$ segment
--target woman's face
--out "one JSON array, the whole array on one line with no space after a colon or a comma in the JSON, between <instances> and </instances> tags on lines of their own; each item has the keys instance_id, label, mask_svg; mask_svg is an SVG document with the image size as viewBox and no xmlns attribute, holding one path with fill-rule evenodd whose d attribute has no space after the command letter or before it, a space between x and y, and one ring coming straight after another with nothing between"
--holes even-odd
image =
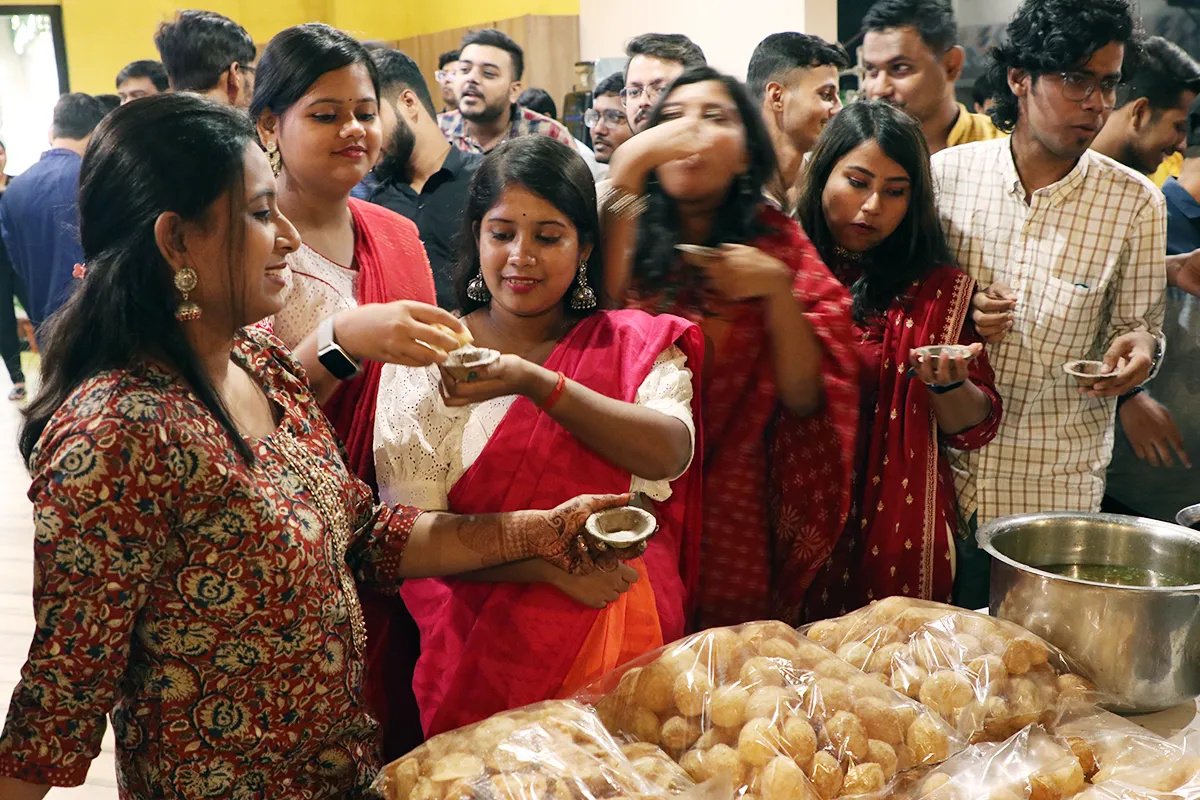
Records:
<instances>
[{"instance_id":1,"label":"woman's face","mask_svg":"<svg viewBox=\"0 0 1200 800\"><path fill-rule=\"evenodd\" d=\"M377 96L366 67L359 63L323 74L281 118L274 121L277 142L288 182L330 193L347 193L365 177L378 157L382 141L382 126L380 121Z\"/></svg>"},{"instance_id":2,"label":"woman's face","mask_svg":"<svg viewBox=\"0 0 1200 800\"><path fill-rule=\"evenodd\" d=\"M862 253L878 245L889 237L900 225L908 210L911 192L911 178L905 169L886 155L873 139L864 142L848 153L834 166L822 192L822 208L828 226L837 245L850 252Z\"/></svg>"},{"instance_id":3,"label":"woman's face","mask_svg":"<svg viewBox=\"0 0 1200 800\"><path fill-rule=\"evenodd\" d=\"M235 329L254 323L281 310L286 299L288 271L284 256L300 247L300 237L291 222L280 213L276 204L276 183L266 156L257 144L251 143L246 147L244 159L244 198L233 204L241 208L238 218L231 218L232 189L216 200L203 224L185 224L186 261L198 272L198 286L191 296L205 314L219 320L227 317ZM235 262L231 264L231 247L242 246L232 254Z\"/></svg>"},{"instance_id":4,"label":"woman's face","mask_svg":"<svg viewBox=\"0 0 1200 800\"><path fill-rule=\"evenodd\" d=\"M702 145L700 152L688 158L669 162L657 169L658 178L665 193L677 201L718 204L723 201L736 177L747 170L749 162L745 129L735 103L723 84L716 81L705 81L677 87L662 101L661 120L692 119L698 123Z\"/></svg>"},{"instance_id":5,"label":"woman's face","mask_svg":"<svg viewBox=\"0 0 1200 800\"><path fill-rule=\"evenodd\" d=\"M576 227L567 216L547 200L520 186L513 186L504 191L497 202L484 216L478 231L480 263L484 280L492 296L492 304L518 316L536 316L562 307L563 299L574 279L580 264L591 252L591 245L581 245Z\"/></svg>"},{"instance_id":6,"label":"woman's face","mask_svg":"<svg viewBox=\"0 0 1200 800\"><path fill-rule=\"evenodd\" d=\"M3 173L6 167L7 159L6 150L3 145L0 145L0 174Z\"/></svg>"}]
</instances>

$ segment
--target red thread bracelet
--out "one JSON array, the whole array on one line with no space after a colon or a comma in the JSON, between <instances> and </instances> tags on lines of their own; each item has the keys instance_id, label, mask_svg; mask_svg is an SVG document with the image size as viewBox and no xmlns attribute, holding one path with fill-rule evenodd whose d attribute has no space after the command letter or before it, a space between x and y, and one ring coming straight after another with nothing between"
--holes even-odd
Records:
<instances>
[{"instance_id":1,"label":"red thread bracelet","mask_svg":"<svg viewBox=\"0 0 1200 800\"><path fill-rule=\"evenodd\" d=\"M544 412L549 412L557 404L564 392L566 384L566 377L564 373L558 371L558 379L555 387L549 395L542 402L538 403L538 408Z\"/></svg>"}]
</instances>

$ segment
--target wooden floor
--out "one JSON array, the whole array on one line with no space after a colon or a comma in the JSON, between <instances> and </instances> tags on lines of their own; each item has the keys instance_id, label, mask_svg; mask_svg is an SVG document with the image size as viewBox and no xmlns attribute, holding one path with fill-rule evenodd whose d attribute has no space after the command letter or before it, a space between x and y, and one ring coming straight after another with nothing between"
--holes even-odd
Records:
<instances>
[{"instance_id":1,"label":"wooden floor","mask_svg":"<svg viewBox=\"0 0 1200 800\"><path fill-rule=\"evenodd\" d=\"M0 366L0 720L6 716L11 696L27 654L34 625L31 597L32 585L32 526L31 507L26 497L29 480L17 452L16 437L20 416L18 409L6 399L11 387L7 372ZM52 800L117 800L112 736L109 732L106 736L101 755L94 761L85 786L72 789L53 789L48 796Z\"/></svg>"}]
</instances>

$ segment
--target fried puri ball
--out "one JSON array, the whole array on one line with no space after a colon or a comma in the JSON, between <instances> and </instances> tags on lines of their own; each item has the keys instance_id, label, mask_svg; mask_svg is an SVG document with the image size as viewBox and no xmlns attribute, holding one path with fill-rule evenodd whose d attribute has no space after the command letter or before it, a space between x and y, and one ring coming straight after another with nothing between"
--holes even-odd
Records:
<instances>
[{"instance_id":1,"label":"fried puri ball","mask_svg":"<svg viewBox=\"0 0 1200 800\"><path fill-rule=\"evenodd\" d=\"M752 691L748 700L745 705L745 718L749 720L761 717L779 719L786 708L797 704L798 699L794 691L787 687L766 686Z\"/></svg>"},{"instance_id":2,"label":"fried puri ball","mask_svg":"<svg viewBox=\"0 0 1200 800\"><path fill-rule=\"evenodd\" d=\"M978 685L983 686L1008 679L1009 675L1001 657L994 654L986 654L975 658L966 663L966 671Z\"/></svg>"},{"instance_id":3,"label":"fried puri ball","mask_svg":"<svg viewBox=\"0 0 1200 800\"><path fill-rule=\"evenodd\" d=\"M1095 690L1095 685L1076 674L1068 673L1060 676L1056 680L1057 688L1063 700L1069 703L1086 702Z\"/></svg>"},{"instance_id":4,"label":"fried puri ball","mask_svg":"<svg viewBox=\"0 0 1200 800\"><path fill-rule=\"evenodd\" d=\"M659 739L663 747L671 751L681 753L693 745L701 734L701 727L697 720L679 716L675 716L664 722L661 728Z\"/></svg>"},{"instance_id":5,"label":"fried puri ball","mask_svg":"<svg viewBox=\"0 0 1200 800\"><path fill-rule=\"evenodd\" d=\"M890 678L896 662L904 659L911 652L905 643L888 643L877 648L868 661L866 667L866 671L882 673Z\"/></svg>"},{"instance_id":6,"label":"fried puri ball","mask_svg":"<svg viewBox=\"0 0 1200 800\"><path fill-rule=\"evenodd\" d=\"M785 718L782 728L782 745L784 752L800 764L808 763L816 753L818 743L817 736L809 720L801 715L790 715Z\"/></svg>"},{"instance_id":7,"label":"fried puri ball","mask_svg":"<svg viewBox=\"0 0 1200 800\"><path fill-rule=\"evenodd\" d=\"M642 668L638 675L633 691L633 702L638 706L658 714L668 711L674 703L674 693L675 677L667 666L661 662L654 662Z\"/></svg>"},{"instance_id":8,"label":"fried puri ball","mask_svg":"<svg viewBox=\"0 0 1200 800\"><path fill-rule=\"evenodd\" d=\"M1084 773L1077 759L1071 757L1064 760L1062 764L1053 770L1041 772L1030 779L1030 800L1059 800L1072 797L1086 787Z\"/></svg>"},{"instance_id":9,"label":"fried puri ball","mask_svg":"<svg viewBox=\"0 0 1200 800\"><path fill-rule=\"evenodd\" d=\"M852 764L846 771L842 791L842 795L861 795L875 793L883 790L887 782L882 767L875 763L862 763L860 764Z\"/></svg>"},{"instance_id":10,"label":"fried puri ball","mask_svg":"<svg viewBox=\"0 0 1200 800\"><path fill-rule=\"evenodd\" d=\"M844 780L844 774L838 759L826 751L819 751L814 756L807 769L807 774L821 800L831 800L840 794Z\"/></svg>"},{"instance_id":11,"label":"fried puri ball","mask_svg":"<svg viewBox=\"0 0 1200 800\"><path fill-rule=\"evenodd\" d=\"M750 692L745 688L736 684L730 684L719 687L714 693L710 704L709 713L714 724L723 727L730 728L742 725L746 718L746 707L750 697Z\"/></svg>"},{"instance_id":12,"label":"fried puri ball","mask_svg":"<svg viewBox=\"0 0 1200 800\"><path fill-rule=\"evenodd\" d=\"M863 642L849 642L842 645L837 651L837 656L857 669L864 670L874 652L874 650L871 645Z\"/></svg>"},{"instance_id":13,"label":"fried puri ball","mask_svg":"<svg viewBox=\"0 0 1200 800\"><path fill-rule=\"evenodd\" d=\"M798 665L802 660L802 650L792 641L779 637L775 637L762 642L758 648L760 655L768 658L779 659Z\"/></svg>"},{"instance_id":14,"label":"fried puri ball","mask_svg":"<svg viewBox=\"0 0 1200 800\"><path fill-rule=\"evenodd\" d=\"M745 650L740 636L729 629L718 628L706 632L701 646L702 652L706 647L711 655L711 662L714 666L719 677L731 679L736 675L745 659Z\"/></svg>"},{"instance_id":15,"label":"fried puri ball","mask_svg":"<svg viewBox=\"0 0 1200 800\"><path fill-rule=\"evenodd\" d=\"M822 710L825 716L831 716L840 711L853 711L855 707L854 697L847 684L835 678L822 678L815 681L813 703Z\"/></svg>"},{"instance_id":16,"label":"fried puri ball","mask_svg":"<svg viewBox=\"0 0 1200 800\"><path fill-rule=\"evenodd\" d=\"M974 688L967 677L953 670L944 670L931 674L923 683L918 697L922 704L938 713L944 719L954 719L958 709L965 706L974 699Z\"/></svg>"},{"instance_id":17,"label":"fried puri ball","mask_svg":"<svg viewBox=\"0 0 1200 800\"><path fill-rule=\"evenodd\" d=\"M763 800L818 800L818 796L802 770L793 759L785 756L777 756L767 763L760 776L758 783L759 797Z\"/></svg>"},{"instance_id":18,"label":"fried puri ball","mask_svg":"<svg viewBox=\"0 0 1200 800\"><path fill-rule=\"evenodd\" d=\"M660 743L659 735L660 729L660 724L658 716L648 709L641 707L635 707L630 710L627 729L625 731L640 741L656 744Z\"/></svg>"},{"instance_id":19,"label":"fried puri ball","mask_svg":"<svg viewBox=\"0 0 1200 800\"><path fill-rule=\"evenodd\" d=\"M918 792L918 800L959 800L955 785L945 773L935 772L927 777L923 782Z\"/></svg>"},{"instance_id":20,"label":"fried puri ball","mask_svg":"<svg viewBox=\"0 0 1200 800\"><path fill-rule=\"evenodd\" d=\"M729 775L732 779L734 786L742 785L745 781L746 775L746 766L741 760L737 752L732 748L724 744L716 746L701 754L700 758L704 769L709 771L709 777L725 774Z\"/></svg>"},{"instance_id":21,"label":"fried puri ball","mask_svg":"<svg viewBox=\"0 0 1200 800\"><path fill-rule=\"evenodd\" d=\"M916 719L909 727L906 736L906 743L912 752L917 764L937 763L945 760L949 757L950 743L947 735L934 716L924 714Z\"/></svg>"},{"instance_id":22,"label":"fried puri ball","mask_svg":"<svg viewBox=\"0 0 1200 800\"><path fill-rule=\"evenodd\" d=\"M1047 663L1049 656L1049 649L1039 641L1023 637L1011 639L1003 651L1002 658L1005 666L1011 675L1022 675L1035 666Z\"/></svg>"},{"instance_id":23,"label":"fried puri ball","mask_svg":"<svg viewBox=\"0 0 1200 800\"><path fill-rule=\"evenodd\" d=\"M783 751L783 743L780 731L771 720L761 717L748 720L738 736L737 753L744 763L752 767L762 767Z\"/></svg>"},{"instance_id":24,"label":"fried puri ball","mask_svg":"<svg viewBox=\"0 0 1200 800\"><path fill-rule=\"evenodd\" d=\"M825 722L824 731L840 755L847 756L858 762L865 761L868 756L868 737L866 729L858 717L848 712L839 712Z\"/></svg>"},{"instance_id":25,"label":"fried puri ball","mask_svg":"<svg viewBox=\"0 0 1200 800\"><path fill-rule=\"evenodd\" d=\"M915 638L909 645L916 663L931 673L950 668L954 666L958 655L951 644L941 638L930 635L922 635Z\"/></svg>"},{"instance_id":26,"label":"fried puri ball","mask_svg":"<svg viewBox=\"0 0 1200 800\"><path fill-rule=\"evenodd\" d=\"M870 739L868 743L868 761L878 764L883 770L885 781L889 781L899 772L899 761L896 751L891 744L880 740Z\"/></svg>"},{"instance_id":27,"label":"fried puri ball","mask_svg":"<svg viewBox=\"0 0 1200 800\"><path fill-rule=\"evenodd\" d=\"M1081 738L1076 737L1072 737L1067 740L1073 754L1080 764L1082 770L1086 779L1089 780L1094 777L1098 770L1096 755L1091 746L1088 742Z\"/></svg>"},{"instance_id":28,"label":"fried puri ball","mask_svg":"<svg viewBox=\"0 0 1200 800\"><path fill-rule=\"evenodd\" d=\"M854 706L855 714L862 723L869 738L895 745L904 742L906 730L900 715L888 702L878 698L868 697L860 700Z\"/></svg>"},{"instance_id":29,"label":"fried puri ball","mask_svg":"<svg viewBox=\"0 0 1200 800\"><path fill-rule=\"evenodd\" d=\"M743 665L739 674L739 682L750 689L754 689L765 686L783 687L786 683L786 673L791 672L790 662L783 661L761 656L749 658Z\"/></svg>"},{"instance_id":30,"label":"fried puri ball","mask_svg":"<svg viewBox=\"0 0 1200 800\"><path fill-rule=\"evenodd\" d=\"M896 691L912 699L919 699L921 687L928 676L928 671L922 667L914 664L902 663L895 666L890 681L891 687Z\"/></svg>"},{"instance_id":31,"label":"fried puri ball","mask_svg":"<svg viewBox=\"0 0 1200 800\"><path fill-rule=\"evenodd\" d=\"M699 667L677 674L673 688L673 698L675 705L683 716L690 717L696 717L702 714L706 700L713 692L714 688L705 668Z\"/></svg>"},{"instance_id":32,"label":"fried puri ball","mask_svg":"<svg viewBox=\"0 0 1200 800\"><path fill-rule=\"evenodd\" d=\"M811 625L806 633L807 637L833 653L842 645L844 633L841 623L836 620L822 620Z\"/></svg>"}]
</instances>

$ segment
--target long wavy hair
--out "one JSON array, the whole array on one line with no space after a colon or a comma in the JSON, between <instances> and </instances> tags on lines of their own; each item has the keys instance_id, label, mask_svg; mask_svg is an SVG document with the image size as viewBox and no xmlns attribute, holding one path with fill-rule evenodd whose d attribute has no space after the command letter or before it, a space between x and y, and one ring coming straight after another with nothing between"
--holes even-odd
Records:
<instances>
[{"instance_id":1,"label":"long wavy hair","mask_svg":"<svg viewBox=\"0 0 1200 800\"><path fill-rule=\"evenodd\" d=\"M714 223L704 244L714 246L723 243L746 243L766 233L767 229L760 219L764 188L777 173L777 164L772 144L760 113L743 85L736 79L709 67L697 67L687 70L671 84L651 113L650 128L662 123L662 107L677 89L683 86L710 81L721 84L733 100L744 129L749 165L747 171L733 180L725 198L715 214ZM649 206L640 221L632 272L634 287L639 293L653 294L670 289L678 283L676 244L681 242L681 222L676 201L664 191L655 173L648 177L646 192Z\"/></svg>"},{"instance_id":2,"label":"long wavy hair","mask_svg":"<svg viewBox=\"0 0 1200 800\"><path fill-rule=\"evenodd\" d=\"M845 156L864 142L875 141L886 156L901 166L909 175L911 186L907 212L895 231L868 254L862 277L851 288L853 317L860 323L883 314L911 285L937 266L953 263L935 205L928 147L919 123L905 113L882 101L856 102L845 108L827 125L815 146L803 177L798 203L799 221L826 263L833 264L837 259L837 246L826 220L822 204L822 193L836 166ZM873 254L887 254L876 259Z\"/></svg>"},{"instance_id":3,"label":"long wavy hair","mask_svg":"<svg viewBox=\"0 0 1200 800\"><path fill-rule=\"evenodd\" d=\"M254 459L174 313L179 301L171 268L158 247L154 230L158 217L172 211L187 221L206 222L216 200L227 193L230 197L230 292L235 314L241 299L233 294L242 281L234 273L241 261L244 202L244 158L247 145L257 141L253 125L244 113L186 93L152 96L116 109L99 125L89 143L81 167L79 204L81 241L87 270L85 279L65 305L48 320L44 338L42 388L25 413L18 446L27 465L50 418L83 382L106 371L127 369L150 357L177 372L228 434L233 447L248 464Z\"/></svg>"}]
</instances>

